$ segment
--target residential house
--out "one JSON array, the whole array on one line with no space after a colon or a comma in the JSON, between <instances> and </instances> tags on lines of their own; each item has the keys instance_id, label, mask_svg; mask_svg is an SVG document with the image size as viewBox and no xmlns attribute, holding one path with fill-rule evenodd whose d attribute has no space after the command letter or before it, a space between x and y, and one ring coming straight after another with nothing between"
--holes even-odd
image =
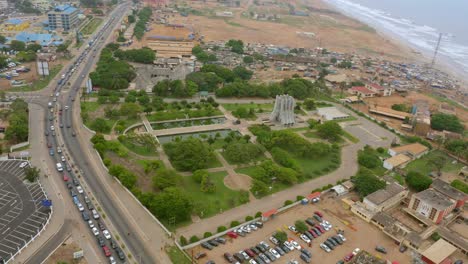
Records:
<instances>
[{"instance_id":1,"label":"residential house","mask_svg":"<svg viewBox=\"0 0 468 264\"><path fill-rule=\"evenodd\" d=\"M376 93L363 86L355 86L351 88L347 91L351 94L356 95L361 98L374 97L376 96Z\"/></svg>"},{"instance_id":2,"label":"residential house","mask_svg":"<svg viewBox=\"0 0 468 264\"><path fill-rule=\"evenodd\" d=\"M369 83L365 84L365 86L366 88L372 91L376 94L380 96L389 96L393 94L394 89L389 87L383 87L377 84L373 83Z\"/></svg>"}]
</instances>

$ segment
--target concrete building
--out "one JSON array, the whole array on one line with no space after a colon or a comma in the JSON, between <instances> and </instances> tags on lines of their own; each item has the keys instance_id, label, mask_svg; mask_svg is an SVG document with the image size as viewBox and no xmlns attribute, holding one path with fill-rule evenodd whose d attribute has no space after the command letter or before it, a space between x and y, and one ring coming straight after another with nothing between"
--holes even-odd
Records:
<instances>
[{"instance_id":1,"label":"concrete building","mask_svg":"<svg viewBox=\"0 0 468 264\"><path fill-rule=\"evenodd\" d=\"M32 5L37 9L41 10L42 11L46 11L50 10L50 9L52 5L52 0L31 0Z\"/></svg>"},{"instance_id":2,"label":"concrete building","mask_svg":"<svg viewBox=\"0 0 468 264\"><path fill-rule=\"evenodd\" d=\"M335 107L325 107L323 108L318 108L317 111L318 115L328 121L333 120L335 120L346 119L350 117L348 114L342 112L338 109Z\"/></svg>"},{"instance_id":3,"label":"concrete building","mask_svg":"<svg viewBox=\"0 0 468 264\"><path fill-rule=\"evenodd\" d=\"M425 146L419 143L414 143L406 145L405 145L388 149L388 154L392 156L392 157L397 155L400 154L404 154L414 160L415 159L419 158L428 153L429 149Z\"/></svg>"},{"instance_id":4,"label":"concrete building","mask_svg":"<svg viewBox=\"0 0 468 264\"><path fill-rule=\"evenodd\" d=\"M1 25L3 26L2 29L6 31L23 31L29 28L30 26L30 25L29 21L18 18L12 18L7 20Z\"/></svg>"},{"instance_id":5,"label":"concrete building","mask_svg":"<svg viewBox=\"0 0 468 264\"><path fill-rule=\"evenodd\" d=\"M275 101L274 107L272 112L270 116L270 121L275 122L279 122L281 125L286 126L294 125L296 122L295 120L294 109L296 105L295 100L292 96L288 95L277 95Z\"/></svg>"},{"instance_id":6,"label":"concrete building","mask_svg":"<svg viewBox=\"0 0 468 264\"><path fill-rule=\"evenodd\" d=\"M369 112L380 115L397 119L404 120L408 117L409 119L412 115L411 114L399 111L393 110L394 109L379 106L375 106L373 107L369 107Z\"/></svg>"},{"instance_id":7,"label":"concrete building","mask_svg":"<svg viewBox=\"0 0 468 264\"><path fill-rule=\"evenodd\" d=\"M385 160L383 164L383 167L389 170L391 170L395 168L402 168L411 161L411 158L404 154L399 154Z\"/></svg>"},{"instance_id":8,"label":"concrete building","mask_svg":"<svg viewBox=\"0 0 468 264\"><path fill-rule=\"evenodd\" d=\"M430 264L435 264L452 263L449 257L455 252L457 248L445 240L443 239L439 239L438 241L433 244L428 248L421 253L421 258L425 263Z\"/></svg>"},{"instance_id":9,"label":"concrete building","mask_svg":"<svg viewBox=\"0 0 468 264\"><path fill-rule=\"evenodd\" d=\"M78 9L69 5L59 5L52 10L47 13L48 17L49 29L54 30L61 29L65 31L69 31L74 28L78 25L79 21L78 17L79 11Z\"/></svg>"},{"instance_id":10,"label":"concrete building","mask_svg":"<svg viewBox=\"0 0 468 264\"><path fill-rule=\"evenodd\" d=\"M431 130L431 113L429 107L429 103L425 100L417 100L413 105L413 131L416 135L423 136L425 137Z\"/></svg>"},{"instance_id":11,"label":"concrete building","mask_svg":"<svg viewBox=\"0 0 468 264\"><path fill-rule=\"evenodd\" d=\"M195 45L193 41L189 40L181 39L173 37L159 36L152 36L146 38L148 47L157 52L158 57L164 57L166 58L182 56L185 57L190 57L192 54L192 49Z\"/></svg>"},{"instance_id":12,"label":"concrete building","mask_svg":"<svg viewBox=\"0 0 468 264\"><path fill-rule=\"evenodd\" d=\"M450 184L444 181L437 178L436 178L431 185L431 188L440 193L451 199L456 201L456 204L455 208L463 208L464 205L468 198L468 195L451 186Z\"/></svg>"},{"instance_id":13,"label":"concrete building","mask_svg":"<svg viewBox=\"0 0 468 264\"><path fill-rule=\"evenodd\" d=\"M364 198L363 202L358 202L354 203L351 207L351 211L369 223L373 217L378 213L389 209L395 206L403 200L408 194L408 190L397 183L392 183L387 185L385 189L382 189L370 194Z\"/></svg>"},{"instance_id":14,"label":"concrete building","mask_svg":"<svg viewBox=\"0 0 468 264\"><path fill-rule=\"evenodd\" d=\"M456 205L455 201L436 191L432 189L428 189L421 192L413 194L410 201L408 208L414 211L419 215L430 220L432 223L439 224L443 219L446 216L454 209Z\"/></svg>"},{"instance_id":15,"label":"concrete building","mask_svg":"<svg viewBox=\"0 0 468 264\"><path fill-rule=\"evenodd\" d=\"M44 34L34 33L24 32L20 32L13 38L16 40L24 42L27 44L35 43L40 45L44 47L51 46L57 46L63 43L63 41L61 37L51 34Z\"/></svg>"}]
</instances>

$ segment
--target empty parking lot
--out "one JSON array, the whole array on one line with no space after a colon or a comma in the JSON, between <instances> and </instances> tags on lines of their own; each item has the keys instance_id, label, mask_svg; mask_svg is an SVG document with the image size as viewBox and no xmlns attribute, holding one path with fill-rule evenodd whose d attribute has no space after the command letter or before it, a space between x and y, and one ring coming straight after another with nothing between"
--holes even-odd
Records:
<instances>
[{"instance_id":1,"label":"empty parking lot","mask_svg":"<svg viewBox=\"0 0 468 264\"><path fill-rule=\"evenodd\" d=\"M0 255L6 262L10 259L43 228L49 218L51 213L51 209L43 206L42 201L48 198L38 183L30 183L25 180L24 168L20 168L21 160L8 160L6 161L0 161Z\"/></svg>"}]
</instances>

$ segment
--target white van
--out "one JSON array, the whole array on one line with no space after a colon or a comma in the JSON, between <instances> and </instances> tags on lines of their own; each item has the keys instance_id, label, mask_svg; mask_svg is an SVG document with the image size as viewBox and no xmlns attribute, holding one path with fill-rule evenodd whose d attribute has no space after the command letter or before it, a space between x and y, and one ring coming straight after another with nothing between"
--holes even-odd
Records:
<instances>
[{"instance_id":1,"label":"white van","mask_svg":"<svg viewBox=\"0 0 468 264\"><path fill-rule=\"evenodd\" d=\"M63 171L63 167L61 163L58 163L57 162L56 167L59 172L62 172Z\"/></svg>"}]
</instances>

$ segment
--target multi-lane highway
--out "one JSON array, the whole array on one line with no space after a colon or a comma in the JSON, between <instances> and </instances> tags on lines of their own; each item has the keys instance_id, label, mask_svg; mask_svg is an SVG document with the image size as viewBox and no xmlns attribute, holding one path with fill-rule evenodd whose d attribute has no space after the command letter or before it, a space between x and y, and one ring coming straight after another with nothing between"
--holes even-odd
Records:
<instances>
[{"instance_id":1,"label":"multi-lane highway","mask_svg":"<svg viewBox=\"0 0 468 264\"><path fill-rule=\"evenodd\" d=\"M76 137L80 120L73 120L73 112L74 102L78 95L86 77L97 62L100 51L104 46L115 28L119 26L122 19L129 8L129 4L125 3L119 6L109 15L108 20L101 29L90 38L92 41L87 48L82 51L72 65L65 71L50 97L44 123L46 124L45 130L49 147L49 154L54 158L54 162L63 164L63 168L69 179L67 186L70 190L70 199L74 199L78 209L86 214L100 231L99 236L103 237L102 230L107 229L104 223L93 220L93 215L90 206L94 207L81 191L81 185L80 180L74 172L79 171L80 178L89 188L100 205L118 234L110 234L115 238L119 234L122 244L122 240L132 255L136 257L139 263L156 263L147 253L142 242L135 236L131 236L134 231L131 224L127 223L123 213L104 189L92 166L89 165L88 158L78 141ZM118 250L113 250L112 240L103 240L100 244L97 238L96 247L104 245L110 249L110 253L116 262L120 261L124 262L126 257L118 254ZM57 153L58 149L68 154L68 159L63 160L61 153ZM66 83L70 83L70 90L65 92ZM71 162L75 168L69 168ZM98 249L105 254L104 250ZM100 229L98 223L102 225ZM41 103L45 107L44 102Z\"/></svg>"},{"instance_id":2,"label":"multi-lane highway","mask_svg":"<svg viewBox=\"0 0 468 264\"><path fill-rule=\"evenodd\" d=\"M78 103L74 106L75 99L79 100L78 96L84 80L97 62L99 57L100 50L105 46L106 41L120 22L126 12L129 8L129 4L123 4L114 10L109 19L109 23L104 26L102 30L98 32L93 42L90 46L78 59L82 63L81 71L77 70L79 65L76 65L75 72L77 78L71 79L71 88L67 95L63 96L59 96L58 102L63 109L67 106L68 110L62 110L62 114L58 116L59 118L59 123L64 124L60 135L64 143L64 147L70 155L75 165L81 173L82 178L87 184L96 198L100 203L104 211L112 224L120 235L121 239L125 242L129 250L139 263L156 263L145 250L145 246L136 236L132 235L136 233L133 229L132 225L126 222L125 213L114 203L116 203L105 190L103 184L90 164L83 148L78 141L76 136L80 120L74 120L73 115L73 107L80 107ZM59 85L55 92L59 94L64 85ZM65 77L68 78L68 72Z\"/></svg>"}]
</instances>

